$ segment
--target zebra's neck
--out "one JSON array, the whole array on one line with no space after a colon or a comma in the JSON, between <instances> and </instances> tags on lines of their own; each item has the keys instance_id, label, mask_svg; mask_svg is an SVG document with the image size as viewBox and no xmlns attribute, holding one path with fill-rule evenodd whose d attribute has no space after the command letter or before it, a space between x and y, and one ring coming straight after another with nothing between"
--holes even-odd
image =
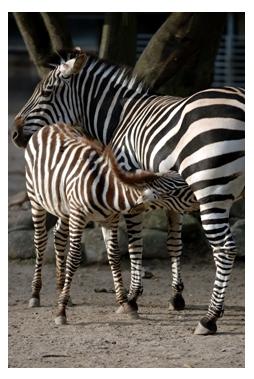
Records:
<instances>
[{"instance_id":1,"label":"zebra's neck","mask_svg":"<svg viewBox=\"0 0 254 379\"><path fill-rule=\"evenodd\" d=\"M91 56L81 73L75 79L77 92L82 88L81 99L82 105L80 110L82 114L79 116L82 122L85 132L105 145L108 144L120 121L124 110L132 100L147 96L147 92L144 88L143 84L129 74L127 69L109 63L92 57Z\"/></svg>"}]
</instances>

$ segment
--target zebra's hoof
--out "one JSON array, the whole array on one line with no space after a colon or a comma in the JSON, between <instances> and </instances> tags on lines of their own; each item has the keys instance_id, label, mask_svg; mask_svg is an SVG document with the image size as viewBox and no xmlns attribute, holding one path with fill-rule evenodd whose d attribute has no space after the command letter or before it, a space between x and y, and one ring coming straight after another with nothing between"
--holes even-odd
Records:
<instances>
[{"instance_id":1,"label":"zebra's hoof","mask_svg":"<svg viewBox=\"0 0 254 379\"><path fill-rule=\"evenodd\" d=\"M37 307L40 307L40 299L38 298L31 298L29 301L29 306L28 304L29 308Z\"/></svg>"},{"instance_id":2,"label":"zebra's hoof","mask_svg":"<svg viewBox=\"0 0 254 379\"><path fill-rule=\"evenodd\" d=\"M185 307L185 302L184 298L183 298L181 293L177 293L170 299L169 304L169 310L178 310L176 311L183 310Z\"/></svg>"},{"instance_id":3,"label":"zebra's hoof","mask_svg":"<svg viewBox=\"0 0 254 379\"><path fill-rule=\"evenodd\" d=\"M209 320L206 318L202 318L204 319L201 319L196 328L194 331L194 334L197 335L211 335L215 334L217 330L217 326L215 321L213 320Z\"/></svg>"},{"instance_id":4,"label":"zebra's hoof","mask_svg":"<svg viewBox=\"0 0 254 379\"><path fill-rule=\"evenodd\" d=\"M63 325L67 324L67 321L66 316L65 316L59 315L61 316L57 316L55 319L55 324L58 325Z\"/></svg>"},{"instance_id":5,"label":"zebra's hoof","mask_svg":"<svg viewBox=\"0 0 254 379\"><path fill-rule=\"evenodd\" d=\"M130 316L132 318L139 318L138 312L138 308L136 303L124 303L119 306L119 307L116 311L117 314L126 314Z\"/></svg>"}]
</instances>

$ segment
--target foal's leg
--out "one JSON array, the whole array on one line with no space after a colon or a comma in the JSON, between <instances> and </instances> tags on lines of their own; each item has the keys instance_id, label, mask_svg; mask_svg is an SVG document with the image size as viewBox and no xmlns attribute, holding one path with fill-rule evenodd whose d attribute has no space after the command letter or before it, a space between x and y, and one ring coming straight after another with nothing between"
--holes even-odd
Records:
<instances>
[{"instance_id":1,"label":"foal's leg","mask_svg":"<svg viewBox=\"0 0 254 379\"><path fill-rule=\"evenodd\" d=\"M229 209L223 209L221 205L209 209L204 205L200 206L202 224L210 244L213 250L213 255L216 267L216 275L212 294L207 314L200 321L194 333L204 335L216 333L217 329L216 322L218 318L223 316L224 310L224 302L225 292L229 282L236 253L236 247L231 232L229 222Z\"/></svg>"},{"instance_id":2,"label":"foal's leg","mask_svg":"<svg viewBox=\"0 0 254 379\"><path fill-rule=\"evenodd\" d=\"M46 218L46 212L35 200L31 200L31 204L32 218L34 225L34 242L36 257L35 267L34 274L32 282L32 295L29 302L29 307L40 307L40 292L42 284L41 277L41 272L43 257L46 247L47 241Z\"/></svg>"},{"instance_id":3,"label":"foal's leg","mask_svg":"<svg viewBox=\"0 0 254 379\"><path fill-rule=\"evenodd\" d=\"M57 287L60 293L62 290L64 285L65 277L65 251L68 239L69 231L69 221L67 220L61 219L59 218L56 225L54 229L54 244L56 259L56 273Z\"/></svg>"},{"instance_id":4,"label":"foal's leg","mask_svg":"<svg viewBox=\"0 0 254 379\"><path fill-rule=\"evenodd\" d=\"M81 250L81 242L82 234L86 224L86 221L82 211L76 210L72 210L70 215L69 224L70 242L70 246L66 261L65 278L64 285L60 294L58 302L58 310L57 315L55 319L56 324L66 324L67 320L66 315L66 307L70 296L70 292L72 280L74 274L79 266L82 257Z\"/></svg>"},{"instance_id":5,"label":"foal's leg","mask_svg":"<svg viewBox=\"0 0 254 379\"><path fill-rule=\"evenodd\" d=\"M120 264L121 258L118 241L118 224L119 218L118 216L114 223L111 224L109 228L102 227L102 229L104 240L106 245L108 258L112 273L113 279L116 295L116 300L120 307L117 311L117 313L129 313L136 312L136 308L132 308L131 304L129 304L126 292L124 288L121 270L121 266Z\"/></svg>"},{"instance_id":6,"label":"foal's leg","mask_svg":"<svg viewBox=\"0 0 254 379\"><path fill-rule=\"evenodd\" d=\"M184 288L183 282L181 276L181 263L180 261L182 253L182 239L181 235L182 229L182 224L183 214L176 212L172 210L167 210L168 226L168 230L167 247L169 255L171 259L172 271L172 289L173 295L170 300L169 305L169 309L180 310L184 309L185 305L184 299L182 296L182 292Z\"/></svg>"},{"instance_id":7,"label":"foal's leg","mask_svg":"<svg viewBox=\"0 0 254 379\"><path fill-rule=\"evenodd\" d=\"M119 218L115 224L110 226L110 229L102 228L107 250L110 264L113 275L114 284L116 291L116 298L120 306L116 313L128 313L137 316L137 311L138 307L136 302L138 295L142 293L142 247L143 247L141 235L142 221L142 216L139 214L129 214L124 216L126 221L128 233L129 243L128 247L131 261L131 280L128 298L125 292L122 277L120 263L120 254L117 236L118 224Z\"/></svg>"}]
</instances>

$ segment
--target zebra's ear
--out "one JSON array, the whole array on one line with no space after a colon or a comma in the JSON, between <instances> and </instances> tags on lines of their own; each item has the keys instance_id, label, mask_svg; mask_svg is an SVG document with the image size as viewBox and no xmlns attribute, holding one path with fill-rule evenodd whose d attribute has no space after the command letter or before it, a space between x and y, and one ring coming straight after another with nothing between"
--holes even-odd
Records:
<instances>
[{"instance_id":1,"label":"zebra's ear","mask_svg":"<svg viewBox=\"0 0 254 379\"><path fill-rule=\"evenodd\" d=\"M83 53L74 58L68 60L60 65L60 71L64 77L69 76L74 74L78 74L84 66L88 58L86 54Z\"/></svg>"}]
</instances>

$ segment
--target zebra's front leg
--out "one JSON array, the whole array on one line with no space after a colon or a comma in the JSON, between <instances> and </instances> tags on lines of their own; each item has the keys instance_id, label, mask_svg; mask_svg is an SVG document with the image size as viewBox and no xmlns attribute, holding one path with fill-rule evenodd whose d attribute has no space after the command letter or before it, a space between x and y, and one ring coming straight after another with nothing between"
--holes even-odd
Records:
<instances>
[{"instance_id":1,"label":"zebra's front leg","mask_svg":"<svg viewBox=\"0 0 254 379\"><path fill-rule=\"evenodd\" d=\"M124 288L121 270L120 260L120 253L118 241L118 227L119 217L117 216L114 222L110 226L106 227L102 227L102 231L104 240L106 247L109 264L112 272L113 281L115 289L116 297L116 302L120 305L127 303L128 299L127 300L127 295Z\"/></svg>"},{"instance_id":2,"label":"zebra's front leg","mask_svg":"<svg viewBox=\"0 0 254 379\"><path fill-rule=\"evenodd\" d=\"M82 256L81 251L81 242L82 234L86 224L85 218L81 211L76 210L72 210L69 222L70 245L66 260L65 277L64 285L60 294L58 301L58 311L54 322L58 325L67 324L66 309L70 296L70 292L72 280L73 276L80 264Z\"/></svg>"},{"instance_id":3,"label":"zebra's front leg","mask_svg":"<svg viewBox=\"0 0 254 379\"><path fill-rule=\"evenodd\" d=\"M36 260L35 265L34 274L32 282L32 293L31 297L29 301L29 307L40 307L40 291L42 286L41 273L43 258L47 243L46 217L46 211L35 201L31 200L31 204L32 218L34 225L34 243L36 256Z\"/></svg>"},{"instance_id":4,"label":"zebra's front leg","mask_svg":"<svg viewBox=\"0 0 254 379\"><path fill-rule=\"evenodd\" d=\"M230 278L236 253L236 247L231 232L228 217L229 211L213 207L218 213L213 214L209 214L209 210L201 208L201 218L203 227L210 244L213 250L213 255L216 268L216 275L211 298L207 314L199 322L194 332L195 334L204 335L214 334L217 330L216 320L224 315L224 302L225 294Z\"/></svg>"},{"instance_id":5,"label":"zebra's front leg","mask_svg":"<svg viewBox=\"0 0 254 379\"><path fill-rule=\"evenodd\" d=\"M179 213L172 210L167 210L168 226L168 230L167 247L169 255L171 260L172 274L172 281L171 285L172 289L172 296L169 301L169 310L183 310L185 307L185 302L183 297L182 292L184 288L183 282L181 276L181 266L182 244L182 239L181 235L182 229L183 213Z\"/></svg>"}]
</instances>

